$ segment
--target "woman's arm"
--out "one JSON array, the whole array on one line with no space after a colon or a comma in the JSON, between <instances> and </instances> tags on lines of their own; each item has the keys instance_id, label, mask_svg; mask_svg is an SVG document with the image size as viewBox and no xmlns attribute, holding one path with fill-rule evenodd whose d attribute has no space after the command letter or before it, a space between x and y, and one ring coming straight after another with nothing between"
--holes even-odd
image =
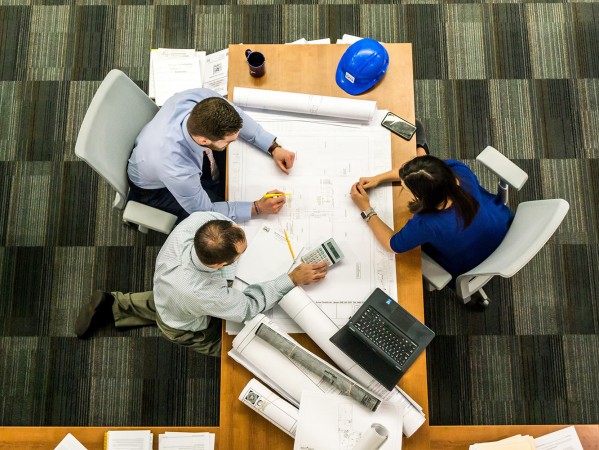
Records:
<instances>
[{"instance_id":1,"label":"woman's arm","mask_svg":"<svg viewBox=\"0 0 599 450\"><path fill-rule=\"evenodd\" d=\"M373 232L378 242L389 252L395 253L390 246L390 240L394 233L394 231L379 218L378 215L372 215L367 223ZM362 211L368 210L371 206L370 205L369 197L361 183L360 182L353 184L350 192L351 198L358 208Z\"/></svg>"},{"instance_id":2,"label":"woman's arm","mask_svg":"<svg viewBox=\"0 0 599 450\"><path fill-rule=\"evenodd\" d=\"M384 182L394 182L400 180L399 175L399 169L391 169L390 171L386 172L370 177L361 177L359 180L360 185L365 189L373 188Z\"/></svg>"}]
</instances>

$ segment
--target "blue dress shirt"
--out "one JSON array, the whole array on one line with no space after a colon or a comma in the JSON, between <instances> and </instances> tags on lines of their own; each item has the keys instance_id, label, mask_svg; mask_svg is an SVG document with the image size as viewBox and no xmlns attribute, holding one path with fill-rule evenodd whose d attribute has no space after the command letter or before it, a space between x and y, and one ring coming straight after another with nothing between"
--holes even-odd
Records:
<instances>
[{"instance_id":1,"label":"blue dress shirt","mask_svg":"<svg viewBox=\"0 0 599 450\"><path fill-rule=\"evenodd\" d=\"M138 136L128 164L128 176L136 186L146 189L155 189L166 188L189 214L198 211L212 211L220 213L236 221L245 221L251 218L251 202L212 202L202 186L200 181L202 173L203 155L207 148L199 145L192 140L186 126L191 111L196 104L206 98L220 96L210 89L191 89L177 94L167 100L155 117L144 127ZM239 137L266 153L275 138L241 110L233 105L244 121Z\"/></svg>"},{"instance_id":2,"label":"blue dress shirt","mask_svg":"<svg viewBox=\"0 0 599 450\"><path fill-rule=\"evenodd\" d=\"M445 161L460 180L460 185L479 202L479 210L470 226L465 229L459 221L454 207L432 213L416 213L400 231L391 238L390 245L393 251L400 253L422 245L423 250L449 272L453 278L475 267L488 257L499 246L507 232L514 216L509 208L503 204L497 196L488 192L480 185L476 176L467 166L460 162L452 160Z\"/></svg>"}]
</instances>

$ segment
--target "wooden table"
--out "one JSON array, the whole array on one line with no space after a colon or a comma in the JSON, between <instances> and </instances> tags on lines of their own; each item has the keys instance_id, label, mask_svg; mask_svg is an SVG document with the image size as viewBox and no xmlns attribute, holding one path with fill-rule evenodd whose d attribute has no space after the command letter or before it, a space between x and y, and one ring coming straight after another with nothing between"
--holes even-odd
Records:
<instances>
[{"instance_id":1,"label":"wooden table","mask_svg":"<svg viewBox=\"0 0 599 450\"><path fill-rule=\"evenodd\" d=\"M229 47L229 98L232 98L232 87L246 87L362 99L377 100L379 109L389 109L410 121L414 121L414 89L411 44L384 44L390 54L390 65L382 81L368 92L359 96L350 96L336 85L335 76L337 64L348 45L233 45ZM220 441L221 449L292 449L293 440L273 425L253 412L239 401L238 397L243 388L252 377L251 373L229 358L225 351L231 348L232 337L225 334L223 338L223 350L221 372L221 425ZM416 250L397 256L396 261L398 276L398 298L400 303L419 319L424 320L420 250ZM401 381L401 386L421 405L428 417L428 402L426 372L426 355L422 354ZM247 47L262 52L266 58L266 75L258 80L249 75L244 53ZM392 151L393 165L398 167L401 161L415 156L415 138L409 142L392 135ZM426 423L411 439L405 441L404 449L426 449L429 445L428 427ZM396 205L405 204L406 198L401 198L399 187L394 187L394 218L396 227L401 227L409 218L407 210ZM305 346L318 353L316 346L306 335L293 335Z\"/></svg>"}]
</instances>

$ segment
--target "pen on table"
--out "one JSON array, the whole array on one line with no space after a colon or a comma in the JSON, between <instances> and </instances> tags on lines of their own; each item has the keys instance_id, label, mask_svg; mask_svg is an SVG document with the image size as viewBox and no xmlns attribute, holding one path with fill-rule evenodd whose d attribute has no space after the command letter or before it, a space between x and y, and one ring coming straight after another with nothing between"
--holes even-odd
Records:
<instances>
[{"instance_id":1,"label":"pen on table","mask_svg":"<svg viewBox=\"0 0 599 450\"><path fill-rule=\"evenodd\" d=\"M284 232L285 238L287 242L290 252L292 256L293 260L295 260L295 255L292 248L291 243L289 239L288 235L285 229L283 230Z\"/></svg>"},{"instance_id":2,"label":"pen on table","mask_svg":"<svg viewBox=\"0 0 599 450\"><path fill-rule=\"evenodd\" d=\"M291 192L287 192L283 193L272 193L266 194L262 197L267 199L270 198L274 198L282 196L291 196Z\"/></svg>"}]
</instances>

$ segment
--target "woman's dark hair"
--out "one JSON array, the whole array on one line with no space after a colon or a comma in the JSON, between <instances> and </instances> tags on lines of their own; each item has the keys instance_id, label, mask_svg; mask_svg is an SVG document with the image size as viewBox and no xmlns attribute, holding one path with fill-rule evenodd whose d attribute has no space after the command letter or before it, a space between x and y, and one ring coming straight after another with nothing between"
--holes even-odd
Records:
<instances>
[{"instance_id":1,"label":"woman's dark hair","mask_svg":"<svg viewBox=\"0 0 599 450\"><path fill-rule=\"evenodd\" d=\"M456 179L456 175L444 161L433 156L426 155L414 158L403 165L398 172L403 184L414 194L415 199L409 203L409 208L412 213L429 212L438 212L440 208L444 208L450 199L456 209L458 218L466 229L471 224L479 210L479 205L475 198L459 185Z\"/></svg>"},{"instance_id":2,"label":"woman's dark hair","mask_svg":"<svg viewBox=\"0 0 599 450\"><path fill-rule=\"evenodd\" d=\"M244 242L246 238L243 230L232 222L228 220L210 220L201 226L197 231L194 238L194 248L198 257L203 264L210 265L233 262L238 255L237 244Z\"/></svg>"}]
</instances>

